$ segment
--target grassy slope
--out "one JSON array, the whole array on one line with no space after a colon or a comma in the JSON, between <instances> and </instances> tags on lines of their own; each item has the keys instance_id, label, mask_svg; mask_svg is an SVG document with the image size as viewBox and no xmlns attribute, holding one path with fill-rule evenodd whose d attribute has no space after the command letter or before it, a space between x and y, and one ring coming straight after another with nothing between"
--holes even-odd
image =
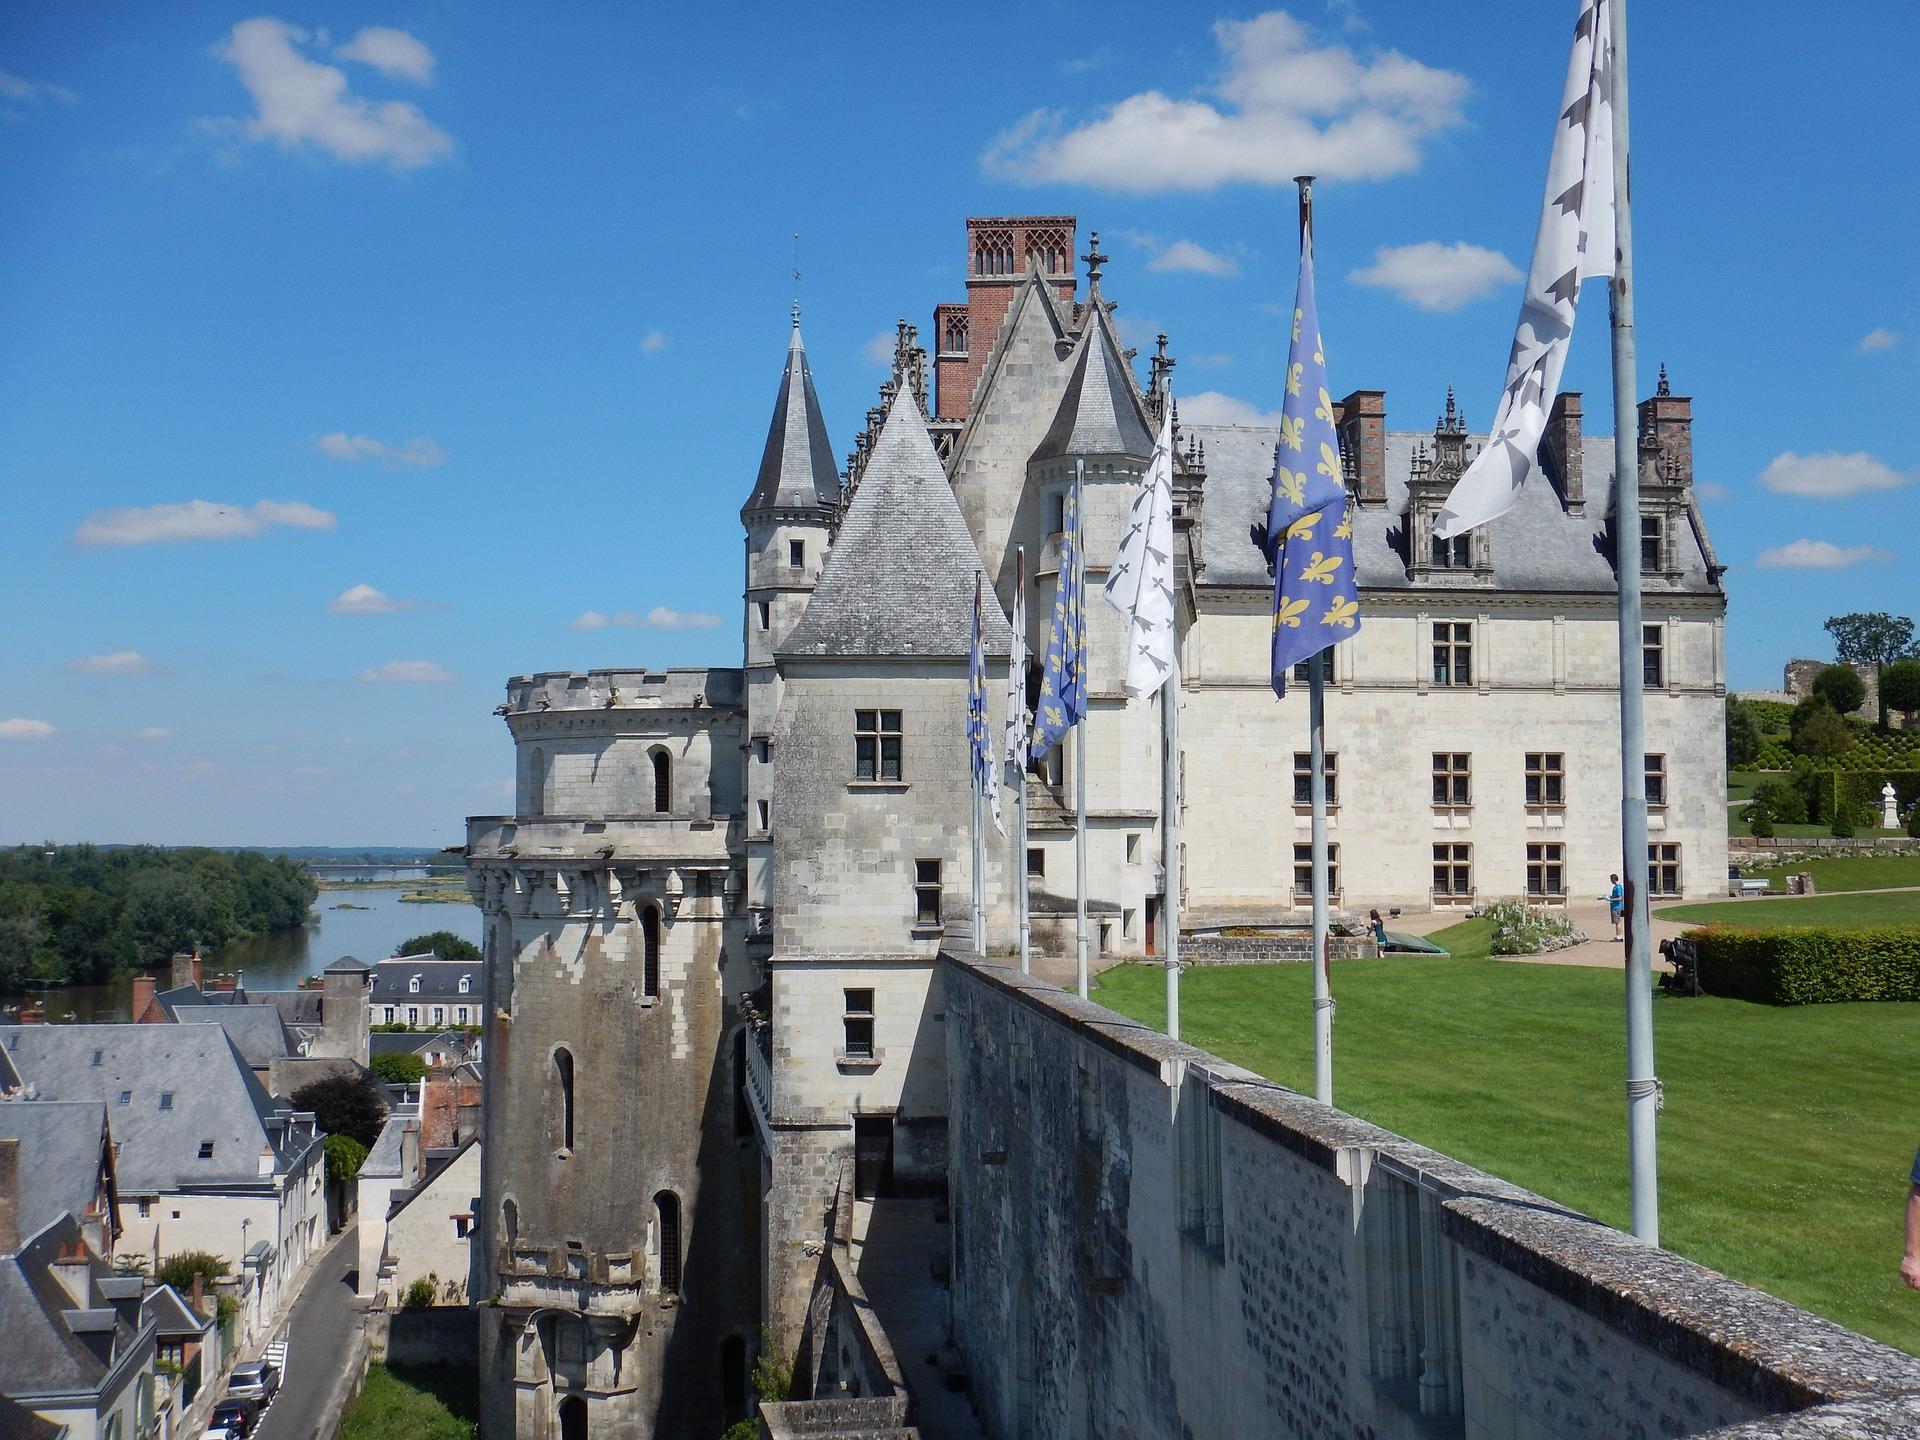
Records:
<instances>
[{"instance_id":1,"label":"grassy slope","mask_svg":"<svg viewBox=\"0 0 1920 1440\"><path fill-rule=\"evenodd\" d=\"M1482 918L1475 918L1459 922L1423 937L1441 946L1455 959L1488 959L1493 930L1493 921Z\"/></svg>"},{"instance_id":2,"label":"grassy slope","mask_svg":"<svg viewBox=\"0 0 1920 1440\"><path fill-rule=\"evenodd\" d=\"M396 1369L377 1363L369 1367L363 1392L346 1414L339 1430L339 1440L473 1440L477 1433L477 1379L473 1370L439 1366Z\"/></svg>"},{"instance_id":3,"label":"grassy slope","mask_svg":"<svg viewBox=\"0 0 1920 1440\"><path fill-rule=\"evenodd\" d=\"M1822 892L1838 892L1920 885L1920 854L1891 854L1887 855L1812 860L1750 872L1752 876L1770 879L1777 887L1784 887L1784 877L1789 873L1811 873L1814 877L1817 889Z\"/></svg>"},{"instance_id":4,"label":"grassy slope","mask_svg":"<svg viewBox=\"0 0 1920 1440\"><path fill-rule=\"evenodd\" d=\"M1920 890L1848 895L1816 895L1812 897L1699 903L1662 907L1655 912L1659 919L1689 924L1726 924L1762 928L1803 928L1812 926L1854 928L1920 923Z\"/></svg>"},{"instance_id":5,"label":"grassy slope","mask_svg":"<svg viewBox=\"0 0 1920 1440\"><path fill-rule=\"evenodd\" d=\"M1711 998L1676 1000L1655 992L1656 1044L1667 1100L1660 1131L1663 1242L1678 1252L1919 1354L1920 1307L1897 1280L1901 1215L1917 1132L1911 1089L1911 1058L1920 1044L1920 1005L1862 1004L1777 1008ZM1334 967L1336 1095L1343 1108L1622 1227L1630 1220L1622 1087L1624 1055L1622 978L1614 970L1412 957L1339 963ZM1186 973L1182 998L1184 1038L1288 1085L1311 1090L1311 977L1307 966L1196 968ZM1165 1022L1160 969L1125 965L1101 975L1098 1001L1157 1027Z\"/></svg>"}]
</instances>

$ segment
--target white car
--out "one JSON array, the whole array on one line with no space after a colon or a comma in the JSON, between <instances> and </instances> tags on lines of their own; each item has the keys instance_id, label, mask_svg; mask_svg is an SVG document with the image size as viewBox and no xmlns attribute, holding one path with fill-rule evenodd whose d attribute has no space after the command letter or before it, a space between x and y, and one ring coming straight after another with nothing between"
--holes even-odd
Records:
<instances>
[{"instance_id":1,"label":"white car","mask_svg":"<svg viewBox=\"0 0 1920 1440\"><path fill-rule=\"evenodd\" d=\"M271 1402L280 1385L281 1379L278 1368L270 1361L260 1360L237 1366L232 1373L227 1386L226 1397L230 1400L257 1400L263 1407Z\"/></svg>"}]
</instances>

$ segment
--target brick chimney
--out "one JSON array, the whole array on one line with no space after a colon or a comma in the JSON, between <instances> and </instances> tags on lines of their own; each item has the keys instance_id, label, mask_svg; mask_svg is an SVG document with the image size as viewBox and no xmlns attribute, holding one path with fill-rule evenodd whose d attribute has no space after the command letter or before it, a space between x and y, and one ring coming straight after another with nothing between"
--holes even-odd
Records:
<instances>
[{"instance_id":1,"label":"brick chimney","mask_svg":"<svg viewBox=\"0 0 1920 1440\"><path fill-rule=\"evenodd\" d=\"M1584 513L1582 445L1582 397L1580 392L1562 392L1557 394L1548 419L1544 439L1555 483L1568 513L1577 515Z\"/></svg>"},{"instance_id":2,"label":"brick chimney","mask_svg":"<svg viewBox=\"0 0 1920 1440\"><path fill-rule=\"evenodd\" d=\"M177 953L171 957L170 988L177 989L200 986L202 982L201 973L201 958L197 951L192 953Z\"/></svg>"},{"instance_id":3,"label":"brick chimney","mask_svg":"<svg viewBox=\"0 0 1920 1440\"><path fill-rule=\"evenodd\" d=\"M17 1015L19 1025L41 1025L46 1023L44 1006L40 1002L34 1001L23 1005Z\"/></svg>"},{"instance_id":4,"label":"brick chimney","mask_svg":"<svg viewBox=\"0 0 1920 1440\"><path fill-rule=\"evenodd\" d=\"M153 1004L157 986L156 977L146 973L139 973L133 978L131 1017L133 1023L142 1023Z\"/></svg>"},{"instance_id":5,"label":"brick chimney","mask_svg":"<svg viewBox=\"0 0 1920 1440\"><path fill-rule=\"evenodd\" d=\"M1001 328L1013 295L1032 265L1038 265L1061 308L1071 316L1076 283L1077 220L1073 215L975 216L967 218L966 299L964 306L949 303L935 307L933 342L935 361L933 408L938 417L966 419L974 388Z\"/></svg>"},{"instance_id":6,"label":"brick chimney","mask_svg":"<svg viewBox=\"0 0 1920 1440\"><path fill-rule=\"evenodd\" d=\"M202 1314L205 1302L204 1291L204 1277L202 1271L196 1270L193 1273L189 1300L192 1310L197 1314Z\"/></svg>"},{"instance_id":7,"label":"brick chimney","mask_svg":"<svg viewBox=\"0 0 1920 1440\"><path fill-rule=\"evenodd\" d=\"M1352 459L1356 477L1356 492L1359 503L1364 506L1380 506L1386 503L1385 468L1385 422L1384 391L1355 391L1337 404L1337 424L1340 441Z\"/></svg>"},{"instance_id":8,"label":"brick chimney","mask_svg":"<svg viewBox=\"0 0 1920 1440\"><path fill-rule=\"evenodd\" d=\"M1659 447L1662 469L1672 473L1684 484L1692 484L1691 427L1691 397L1672 395L1665 365L1661 364L1655 395L1639 403L1638 411L1642 448L1650 444Z\"/></svg>"},{"instance_id":9,"label":"brick chimney","mask_svg":"<svg viewBox=\"0 0 1920 1440\"><path fill-rule=\"evenodd\" d=\"M0 1254L11 1254L17 1250L21 1239L19 1231L19 1141L14 1138L0 1139Z\"/></svg>"},{"instance_id":10,"label":"brick chimney","mask_svg":"<svg viewBox=\"0 0 1920 1440\"><path fill-rule=\"evenodd\" d=\"M235 991L236 986L235 977L228 975L214 977L208 986L203 987L213 992L228 993Z\"/></svg>"}]
</instances>

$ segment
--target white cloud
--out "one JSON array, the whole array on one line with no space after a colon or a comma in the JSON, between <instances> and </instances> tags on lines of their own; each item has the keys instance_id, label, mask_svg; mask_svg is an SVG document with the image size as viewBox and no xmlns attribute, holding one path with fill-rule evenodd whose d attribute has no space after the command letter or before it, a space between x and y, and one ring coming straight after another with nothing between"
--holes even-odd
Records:
<instances>
[{"instance_id":1,"label":"white cloud","mask_svg":"<svg viewBox=\"0 0 1920 1440\"><path fill-rule=\"evenodd\" d=\"M1112 59L1111 47L1102 46L1088 55L1068 59L1060 62L1060 69L1067 74L1085 74L1105 67Z\"/></svg>"},{"instance_id":2,"label":"white cloud","mask_svg":"<svg viewBox=\"0 0 1920 1440\"><path fill-rule=\"evenodd\" d=\"M195 500L183 503L111 509L93 512L76 528L75 542L85 545L130 545L206 540L252 539L275 526L328 531L337 525L337 516L304 502L260 501L250 507Z\"/></svg>"},{"instance_id":3,"label":"white cloud","mask_svg":"<svg viewBox=\"0 0 1920 1440\"><path fill-rule=\"evenodd\" d=\"M151 742L158 742L173 739L174 731L163 727L144 727L130 733L129 738L136 740Z\"/></svg>"},{"instance_id":4,"label":"white cloud","mask_svg":"<svg viewBox=\"0 0 1920 1440\"><path fill-rule=\"evenodd\" d=\"M431 82L434 57L426 46L407 32L385 26L375 26L361 29L353 39L333 52L336 58L369 64L390 78L403 78L425 85Z\"/></svg>"},{"instance_id":5,"label":"white cloud","mask_svg":"<svg viewBox=\"0 0 1920 1440\"><path fill-rule=\"evenodd\" d=\"M1838 499L1864 493L1895 490L1914 481L1914 474L1897 471L1878 458L1863 452L1825 452L1802 456L1794 452L1783 452L1772 460L1759 475L1759 484L1768 491L1817 499Z\"/></svg>"},{"instance_id":6,"label":"white cloud","mask_svg":"<svg viewBox=\"0 0 1920 1440\"><path fill-rule=\"evenodd\" d=\"M255 114L237 123L237 132L250 141L271 141L286 151L310 146L334 158L353 163L384 162L403 171L450 158L453 138L432 124L414 104L400 101L374 102L353 93L342 70L311 59L298 48L315 39L304 30L270 17L257 17L237 23L229 37L214 49L217 55L231 63L254 102Z\"/></svg>"},{"instance_id":7,"label":"white cloud","mask_svg":"<svg viewBox=\"0 0 1920 1440\"><path fill-rule=\"evenodd\" d=\"M1215 391L1204 391L1188 396L1179 397L1180 418L1183 424L1252 426L1278 429L1280 412L1264 412L1252 403Z\"/></svg>"},{"instance_id":8,"label":"white cloud","mask_svg":"<svg viewBox=\"0 0 1920 1440\"><path fill-rule=\"evenodd\" d=\"M36 105L49 100L64 104L74 104L79 98L75 92L65 87L45 82L35 82L5 71L0 71L0 99Z\"/></svg>"},{"instance_id":9,"label":"white cloud","mask_svg":"<svg viewBox=\"0 0 1920 1440\"><path fill-rule=\"evenodd\" d=\"M597 630L611 627L662 630L708 629L718 627L722 622L719 616L698 612L684 612L657 605L643 613L625 610L610 614L590 610L570 621L567 628L583 631Z\"/></svg>"},{"instance_id":10,"label":"white cloud","mask_svg":"<svg viewBox=\"0 0 1920 1440\"><path fill-rule=\"evenodd\" d=\"M1231 257L1208 249L1195 242L1178 238L1147 263L1146 268L1151 271L1188 272L1218 277L1232 276L1239 273L1239 265Z\"/></svg>"},{"instance_id":11,"label":"white cloud","mask_svg":"<svg viewBox=\"0 0 1920 1440\"><path fill-rule=\"evenodd\" d=\"M428 468L444 463L446 456L440 446L428 436L415 436L398 446L364 434L350 435L343 431L316 436L311 443L315 449L329 458L352 463L375 460L385 469Z\"/></svg>"},{"instance_id":12,"label":"white cloud","mask_svg":"<svg viewBox=\"0 0 1920 1440\"><path fill-rule=\"evenodd\" d=\"M862 346L859 352L864 359L875 365L890 366L896 350L897 335L894 330L890 329L878 333Z\"/></svg>"},{"instance_id":13,"label":"white cloud","mask_svg":"<svg viewBox=\"0 0 1920 1440\"><path fill-rule=\"evenodd\" d=\"M1450 245L1432 241L1397 247L1379 247L1372 265L1352 271L1349 278L1358 284L1389 290L1424 311L1443 312L1452 311L1521 279L1521 272L1500 252L1461 242Z\"/></svg>"},{"instance_id":14,"label":"white cloud","mask_svg":"<svg viewBox=\"0 0 1920 1440\"><path fill-rule=\"evenodd\" d=\"M378 615L433 608L429 602L391 597L373 586L363 583L350 586L325 607L330 613L345 615Z\"/></svg>"},{"instance_id":15,"label":"white cloud","mask_svg":"<svg viewBox=\"0 0 1920 1440\"><path fill-rule=\"evenodd\" d=\"M42 720L17 717L0 720L0 740L37 740L49 738L57 733L53 725Z\"/></svg>"},{"instance_id":16,"label":"white cloud","mask_svg":"<svg viewBox=\"0 0 1920 1440\"><path fill-rule=\"evenodd\" d=\"M362 670L356 679L364 683L401 684L435 684L452 682L457 678L451 671L437 662L426 660L397 660Z\"/></svg>"},{"instance_id":17,"label":"white cloud","mask_svg":"<svg viewBox=\"0 0 1920 1440\"><path fill-rule=\"evenodd\" d=\"M661 329L655 328L647 331L640 341L640 348L643 354L658 354L668 349L671 343L669 335Z\"/></svg>"},{"instance_id":18,"label":"white cloud","mask_svg":"<svg viewBox=\"0 0 1920 1440\"><path fill-rule=\"evenodd\" d=\"M1216 21L1212 33L1222 53L1223 71L1205 98L1177 98L1152 89L1125 97L1093 119L1073 124L1060 110L1036 109L997 136L982 155L983 168L998 177L1029 183L1083 184L1136 193L1207 190L1231 182L1282 186L1303 172L1337 179L1379 179L1417 169L1424 139L1461 123L1460 105L1470 87L1465 75L1427 66L1389 49L1358 56L1344 44L1314 45L1307 27L1284 11L1270 11L1247 21Z\"/></svg>"},{"instance_id":19,"label":"white cloud","mask_svg":"<svg viewBox=\"0 0 1920 1440\"><path fill-rule=\"evenodd\" d=\"M1710 481L1701 481L1694 485L1694 493L1699 499L1710 502L1717 502L1732 498L1733 492L1729 487Z\"/></svg>"},{"instance_id":20,"label":"white cloud","mask_svg":"<svg viewBox=\"0 0 1920 1440\"><path fill-rule=\"evenodd\" d=\"M1894 558L1891 551L1864 545L1843 548L1827 541L1802 538L1760 553L1755 563L1762 569L1834 570L1848 568L1862 563L1887 561Z\"/></svg>"},{"instance_id":21,"label":"white cloud","mask_svg":"<svg viewBox=\"0 0 1920 1440\"><path fill-rule=\"evenodd\" d=\"M161 668L139 652L131 649L92 656L81 657L65 662L65 668L81 673L103 675L139 676L157 673Z\"/></svg>"},{"instance_id":22,"label":"white cloud","mask_svg":"<svg viewBox=\"0 0 1920 1440\"><path fill-rule=\"evenodd\" d=\"M1870 353L1888 350L1897 346L1902 338L1899 333L1884 327L1875 327L1864 336L1857 346L1861 352Z\"/></svg>"}]
</instances>

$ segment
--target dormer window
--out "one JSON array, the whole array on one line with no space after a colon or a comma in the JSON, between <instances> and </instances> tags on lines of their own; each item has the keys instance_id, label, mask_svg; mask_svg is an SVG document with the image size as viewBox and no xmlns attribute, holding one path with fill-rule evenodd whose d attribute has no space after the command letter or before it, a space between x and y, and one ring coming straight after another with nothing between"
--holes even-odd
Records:
<instances>
[{"instance_id":1,"label":"dormer window","mask_svg":"<svg viewBox=\"0 0 1920 1440\"><path fill-rule=\"evenodd\" d=\"M416 975L410 977L408 989L410 993L418 994L420 990L420 976Z\"/></svg>"},{"instance_id":2,"label":"dormer window","mask_svg":"<svg viewBox=\"0 0 1920 1440\"><path fill-rule=\"evenodd\" d=\"M211 1140L204 1140L199 1144L198 1159L210 1159L214 1157L215 1142Z\"/></svg>"},{"instance_id":3,"label":"dormer window","mask_svg":"<svg viewBox=\"0 0 1920 1440\"><path fill-rule=\"evenodd\" d=\"M470 977L464 975L459 979L458 986L458 993L462 994L466 994L470 993Z\"/></svg>"},{"instance_id":4,"label":"dormer window","mask_svg":"<svg viewBox=\"0 0 1920 1440\"><path fill-rule=\"evenodd\" d=\"M1663 554L1664 524L1662 517L1655 515L1642 515L1640 522L1641 535L1640 542L1640 566L1643 573L1664 570Z\"/></svg>"},{"instance_id":5,"label":"dormer window","mask_svg":"<svg viewBox=\"0 0 1920 1440\"><path fill-rule=\"evenodd\" d=\"M1471 553L1471 533L1458 535L1449 539L1433 536L1431 544L1431 563L1435 569L1470 569L1472 564Z\"/></svg>"}]
</instances>

